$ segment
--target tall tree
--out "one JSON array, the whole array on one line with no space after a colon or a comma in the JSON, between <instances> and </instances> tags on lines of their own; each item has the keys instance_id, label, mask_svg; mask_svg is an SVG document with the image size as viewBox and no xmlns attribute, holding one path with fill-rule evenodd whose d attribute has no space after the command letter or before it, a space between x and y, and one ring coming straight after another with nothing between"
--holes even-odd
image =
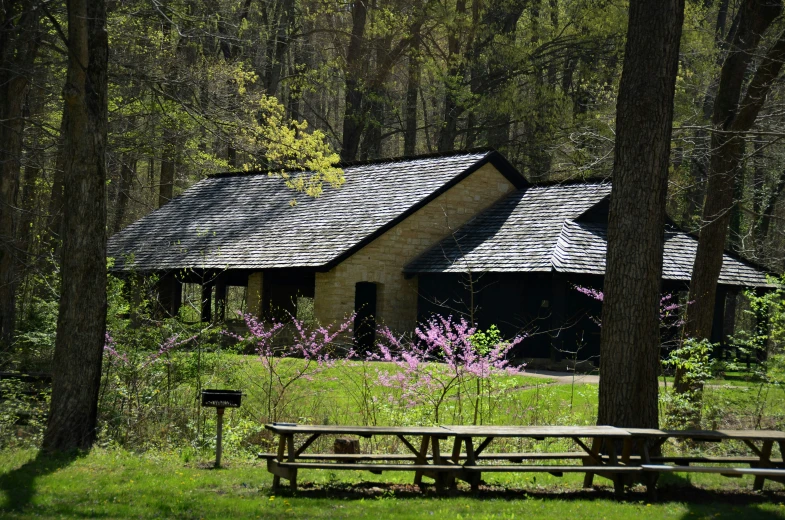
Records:
<instances>
[{"instance_id":1,"label":"tall tree","mask_svg":"<svg viewBox=\"0 0 785 520\"><path fill-rule=\"evenodd\" d=\"M709 178L702 215L702 223L690 286L689 305L684 333L685 337L710 338L715 303L717 283L722 265L722 258L734 203L734 190L741 167L745 144L744 136L752 127L774 82L778 77L785 58L785 33L781 34L762 59L747 86L743 101L742 95L750 66L756 58L756 50L765 32L782 12L782 0L749 0L744 2L739 13L738 27L720 73L720 79L712 116L711 156L709 163ZM677 376L677 388L680 382Z\"/></svg>"},{"instance_id":2,"label":"tall tree","mask_svg":"<svg viewBox=\"0 0 785 520\"><path fill-rule=\"evenodd\" d=\"M40 40L38 25L40 13L32 1L12 0L2 4L0 11L0 343L9 342L15 329L16 309L16 291L18 284L18 267L21 261L18 239L19 223L18 198L24 125L23 108L29 83L30 67L34 60Z\"/></svg>"},{"instance_id":3,"label":"tall tree","mask_svg":"<svg viewBox=\"0 0 785 520\"><path fill-rule=\"evenodd\" d=\"M364 125L361 105L363 100L362 85L362 75L365 68L363 51L367 16L367 4L365 0L355 0L352 5L352 29L346 56L345 103L345 113L343 123L343 142L341 152L341 160L350 161L356 159L362 130Z\"/></svg>"},{"instance_id":4,"label":"tall tree","mask_svg":"<svg viewBox=\"0 0 785 520\"><path fill-rule=\"evenodd\" d=\"M105 332L107 299L106 292L106 212L105 195L106 173L105 154L107 131L107 72L108 42L106 28L106 10L104 0L68 0L68 39L69 55L66 84L63 90L66 124L65 130L64 201L60 301L55 346L51 409L42 447L48 451L63 451L90 448L96 436L97 406Z\"/></svg>"},{"instance_id":5,"label":"tall tree","mask_svg":"<svg viewBox=\"0 0 785 520\"><path fill-rule=\"evenodd\" d=\"M670 158L670 143L674 109L674 95L684 11L684 0L665 0L658 2L631 0L629 8L629 20L623 68L617 103L616 140L608 231L608 244L602 321L598 423L631 427L656 427L658 423L659 306L661 285L667 183Z\"/></svg>"}]
</instances>

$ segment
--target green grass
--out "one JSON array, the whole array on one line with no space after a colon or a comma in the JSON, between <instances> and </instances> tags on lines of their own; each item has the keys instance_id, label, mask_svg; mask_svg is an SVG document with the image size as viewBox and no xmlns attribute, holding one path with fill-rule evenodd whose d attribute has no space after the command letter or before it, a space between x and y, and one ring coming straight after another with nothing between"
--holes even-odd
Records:
<instances>
[{"instance_id":1,"label":"green grass","mask_svg":"<svg viewBox=\"0 0 785 520\"><path fill-rule=\"evenodd\" d=\"M624 501L615 500L609 487L602 485L590 490L581 490L579 476L562 479L541 475L488 477L489 483L505 485L504 489L486 488L475 496L462 487L455 496L441 497L428 490L423 494L407 484L412 475L376 476L361 472L342 473L340 482L327 472L304 473L301 482L313 482L297 493L282 492L273 496L270 489L271 478L261 464L231 459L226 470L207 469L208 463L186 463L170 455L138 455L116 450L96 450L87 456L76 458L38 458L33 451L0 451L0 517L17 519L36 518L345 518L359 519L406 518L569 518L646 519L739 518L762 519L785 518L785 493L779 485L768 485L763 494L738 493L739 486L749 488L752 480L725 482L712 475L693 481L698 487L685 487L686 481L675 479L663 482L660 501L649 505L642 490L635 491ZM345 486L365 481L363 486Z\"/></svg>"}]
</instances>

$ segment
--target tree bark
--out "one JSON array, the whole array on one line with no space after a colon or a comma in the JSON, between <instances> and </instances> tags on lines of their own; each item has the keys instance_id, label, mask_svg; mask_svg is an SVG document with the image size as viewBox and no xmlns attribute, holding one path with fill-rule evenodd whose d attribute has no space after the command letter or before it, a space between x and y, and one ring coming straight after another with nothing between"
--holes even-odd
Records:
<instances>
[{"instance_id":1,"label":"tree bark","mask_svg":"<svg viewBox=\"0 0 785 520\"><path fill-rule=\"evenodd\" d=\"M47 451L66 451L91 448L96 436L97 407L106 324L106 172L105 157L107 126L107 66L108 44L106 29L106 10L104 0L68 0L68 26L69 56L66 83L63 90L67 123L65 137L66 158L64 172L64 212L61 273L61 292L55 345L53 383L51 406L42 448Z\"/></svg>"},{"instance_id":2,"label":"tree bark","mask_svg":"<svg viewBox=\"0 0 785 520\"><path fill-rule=\"evenodd\" d=\"M443 121L439 134L438 151L450 151L454 148L454 144L457 133L457 121L465 109L458 104L459 91L464 80L465 68L460 55L460 37L456 28L450 28L448 35L448 68L445 86ZM466 11L466 0L456 0L456 17L462 17Z\"/></svg>"},{"instance_id":3,"label":"tree bark","mask_svg":"<svg viewBox=\"0 0 785 520\"><path fill-rule=\"evenodd\" d=\"M684 14L684 0L653 2L646 0L631 0L629 10L629 21L622 74L617 103L616 143L608 231L607 261L602 319L598 424L632 427L658 427L659 302L660 298L667 184L674 97L680 39Z\"/></svg>"},{"instance_id":4,"label":"tree bark","mask_svg":"<svg viewBox=\"0 0 785 520\"><path fill-rule=\"evenodd\" d=\"M363 61L365 53L363 49L365 29L367 17L367 6L365 0L355 0L352 4L352 30L346 58L345 99L345 108L343 122L343 130L341 156L341 161L351 161L356 159L359 148L360 139L364 123L362 112L363 91L362 86L362 73L365 67Z\"/></svg>"},{"instance_id":5,"label":"tree bark","mask_svg":"<svg viewBox=\"0 0 785 520\"><path fill-rule=\"evenodd\" d=\"M68 125L67 122L67 111L64 106L60 127L58 147L56 159L54 167L52 184L48 210L47 240L52 248L54 256L58 258L60 251L60 242L62 237L62 233L64 194L64 171L67 152L65 144L65 137Z\"/></svg>"},{"instance_id":6,"label":"tree bark","mask_svg":"<svg viewBox=\"0 0 785 520\"><path fill-rule=\"evenodd\" d=\"M164 143L163 150L163 155L161 159L160 176L158 202L158 207L160 208L171 200L174 192L175 168L176 143L172 131L166 128L163 133L163 139ZM229 146L228 150L233 150ZM231 164L232 168L236 165Z\"/></svg>"},{"instance_id":7,"label":"tree bark","mask_svg":"<svg viewBox=\"0 0 785 520\"><path fill-rule=\"evenodd\" d=\"M120 231L126 216L131 191L136 173L136 169L137 159L128 154L121 156L120 173L120 179L117 197L117 205L115 211L112 232L116 233Z\"/></svg>"},{"instance_id":8,"label":"tree bark","mask_svg":"<svg viewBox=\"0 0 785 520\"><path fill-rule=\"evenodd\" d=\"M417 131L417 106L418 92L420 81L420 28L419 25L414 27L412 34L412 43L408 59L407 80L407 86L405 104L404 156L412 156L416 153Z\"/></svg>"},{"instance_id":9,"label":"tree bark","mask_svg":"<svg viewBox=\"0 0 785 520\"><path fill-rule=\"evenodd\" d=\"M18 207L18 197L21 168L21 159L25 121L23 110L26 94L29 84L26 68L32 64L39 44L38 23L39 13L30 1L11 1L3 6L0 30L0 344L11 342L15 328L16 316L16 292L19 280L18 268L21 262L18 238L20 213Z\"/></svg>"},{"instance_id":10,"label":"tree bark","mask_svg":"<svg viewBox=\"0 0 785 520\"><path fill-rule=\"evenodd\" d=\"M752 126L774 81L778 76L785 58L785 36L781 36L762 60L747 89L744 101L740 102L745 76L763 34L782 11L782 2L748 0L744 5L729 54L723 64L712 119L714 130L711 137L711 151L709 177L702 217L702 223L690 286L689 302L684 338L710 338L717 287L734 197L734 185L739 171L744 150L744 135ZM680 380L677 376L676 387L681 388Z\"/></svg>"}]
</instances>

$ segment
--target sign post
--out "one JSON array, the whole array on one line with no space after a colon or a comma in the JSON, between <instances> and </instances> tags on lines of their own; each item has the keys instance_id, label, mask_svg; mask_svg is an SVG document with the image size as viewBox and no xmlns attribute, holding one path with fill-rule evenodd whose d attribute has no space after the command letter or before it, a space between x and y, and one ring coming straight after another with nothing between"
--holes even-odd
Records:
<instances>
[{"instance_id":1,"label":"sign post","mask_svg":"<svg viewBox=\"0 0 785 520\"><path fill-rule=\"evenodd\" d=\"M210 389L202 391L202 407L213 407L217 409L216 457L215 468L220 468L222 455L222 440L223 420L225 408L239 408L241 403L242 392L233 390L223 390Z\"/></svg>"}]
</instances>

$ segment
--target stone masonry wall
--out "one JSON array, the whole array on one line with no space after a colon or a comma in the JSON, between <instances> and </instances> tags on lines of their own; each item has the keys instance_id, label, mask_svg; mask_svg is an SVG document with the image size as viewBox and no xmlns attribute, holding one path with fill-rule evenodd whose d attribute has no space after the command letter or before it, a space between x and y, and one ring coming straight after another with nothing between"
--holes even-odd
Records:
<instances>
[{"instance_id":1,"label":"stone masonry wall","mask_svg":"<svg viewBox=\"0 0 785 520\"><path fill-rule=\"evenodd\" d=\"M328 272L316 273L314 305L315 316L323 324L339 322L354 311L355 283L362 281L377 283L377 325L386 325L394 330L402 332L412 330L416 324L418 280L416 276L406 280L402 272L405 265L465 223L474 216L516 188L491 164L487 164L463 180Z\"/></svg>"}]
</instances>

